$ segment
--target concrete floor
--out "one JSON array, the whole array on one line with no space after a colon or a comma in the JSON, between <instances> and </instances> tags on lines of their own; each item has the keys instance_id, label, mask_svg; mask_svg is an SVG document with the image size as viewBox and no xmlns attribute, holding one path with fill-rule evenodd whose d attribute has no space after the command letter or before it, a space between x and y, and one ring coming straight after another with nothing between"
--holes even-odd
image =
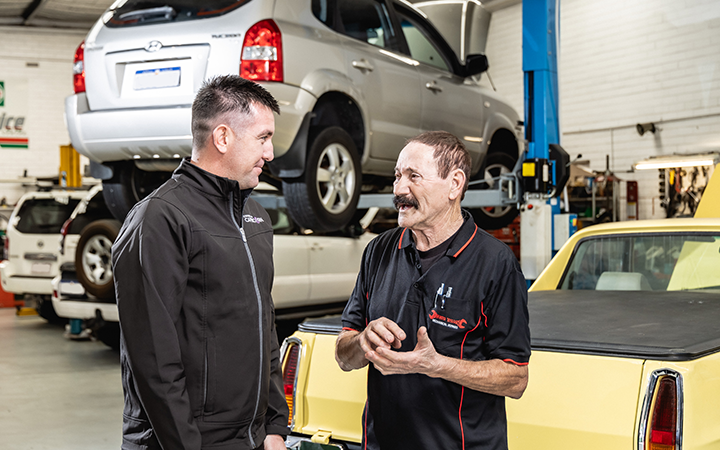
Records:
<instances>
[{"instance_id":1,"label":"concrete floor","mask_svg":"<svg viewBox=\"0 0 720 450\"><path fill-rule=\"evenodd\" d=\"M27 450L91 450L120 449L121 439L123 399L120 373L119 354L100 342L86 341L72 341L63 337L64 327L50 324L36 316L17 317L13 308L0 308L0 449Z\"/></svg>"}]
</instances>

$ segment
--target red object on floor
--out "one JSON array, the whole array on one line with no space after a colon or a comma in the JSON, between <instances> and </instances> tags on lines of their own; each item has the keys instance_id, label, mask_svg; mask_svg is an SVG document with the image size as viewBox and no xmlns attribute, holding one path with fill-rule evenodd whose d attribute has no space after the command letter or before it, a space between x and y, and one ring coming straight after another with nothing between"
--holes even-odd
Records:
<instances>
[{"instance_id":1,"label":"red object on floor","mask_svg":"<svg viewBox=\"0 0 720 450\"><path fill-rule=\"evenodd\" d=\"M1 284L0 286L0 307L14 307L16 306L16 302L14 298L14 294L6 292L2 289Z\"/></svg>"}]
</instances>

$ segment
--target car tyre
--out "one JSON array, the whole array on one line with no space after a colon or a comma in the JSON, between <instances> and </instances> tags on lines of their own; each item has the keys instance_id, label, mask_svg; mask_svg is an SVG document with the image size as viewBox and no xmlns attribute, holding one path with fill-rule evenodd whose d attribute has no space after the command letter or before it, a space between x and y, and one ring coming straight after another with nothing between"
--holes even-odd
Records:
<instances>
[{"instance_id":1,"label":"car tyre","mask_svg":"<svg viewBox=\"0 0 720 450\"><path fill-rule=\"evenodd\" d=\"M477 225L481 228L487 230L495 230L509 225L518 216L518 209L512 205L505 206L478 208L473 208L469 209ZM512 171L516 162L513 157L505 153L499 152L495 152L487 155L485 165L481 175L488 183L478 185L480 189L494 188L493 178Z\"/></svg>"},{"instance_id":2,"label":"car tyre","mask_svg":"<svg viewBox=\"0 0 720 450\"><path fill-rule=\"evenodd\" d=\"M128 213L137 202L148 195L171 177L172 172L165 172L161 171L153 172L144 171L136 167L132 161L127 161L122 163L118 163L113 166L114 175L111 179L103 181L103 187L102 194L108 208L114 217L118 220L122 222Z\"/></svg>"},{"instance_id":3,"label":"car tyre","mask_svg":"<svg viewBox=\"0 0 720 450\"><path fill-rule=\"evenodd\" d=\"M55 310L51 299L47 298L42 298L37 300L37 305L36 310L39 316L44 319L51 324L64 324L68 322L68 319L58 316Z\"/></svg>"},{"instance_id":4,"label":"car tyre","mask_svg":"<svg viewBox=\"0 0 720 450\"><path fill-rule=\"evenodd\" d=\"M120 328L118 322L106 322L104 325L95 331L95 337L104 344L111 348L115 350L120 350Z\"/></svg>"},{"instance_id":5,"label":"car tyre","mask_svg":"<svg viewBox=\"0 0 720 450\"><path fill-rule=\"evenodd\" d=\"M283 189L288 211L295 222L302 227L319 231L332 231L341 229L351 221L356 211L361 189L361 171L359 154L354 142L348 133L340 127L331 127L320 130L315 136L311 135L309 149L304 176L297 179L283 181Z\"/></svg>"},{"instance_id":6,"label":"car tyre","mask_svg":"<svg viewBox=\"0 0 720 450\"><path fill-rule=\"evenodd\" d=\"M111 248L120 230L121 223L111 219L94 221L87 225L81 232L75 255L75 266L78 280L88 293L100 299L106 299L114 297L114 287L112 271Z\"/></svg>"}]
</instances>

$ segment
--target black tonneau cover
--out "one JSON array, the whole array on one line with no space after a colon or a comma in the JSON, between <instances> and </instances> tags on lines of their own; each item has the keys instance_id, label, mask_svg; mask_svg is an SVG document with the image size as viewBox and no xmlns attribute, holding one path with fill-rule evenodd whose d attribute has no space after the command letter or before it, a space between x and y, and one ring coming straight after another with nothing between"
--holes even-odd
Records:
<instances>
[{"instance_id":1,"label":"black tonneau cover","mask_svg":"<svg viewBox=\"0 0 720 450\"><path fill-rule=\"evenodd\" d=\"M530 325L533 350L541 350L647 359L680 361L695 359L708 354L720 351L720 293L676 291L580 291L557 290L529 292ZM338 334L342 326L339 315L316 319L311 319L299 325L300 331L322 334Z\"/></svg>"},{"instance_id":2,"label":"black tonneau cover","mask_svg":"<svg viewBox=\"0 0 720 450\"><path fill-rule=\"evenodd\" d=\"M575 353L580 353L660 360L691 360L720 350L720 295L716 292L658 291L605 291L558 290L529 292L530 323L533 349Z\"/></svg>"}]
</instances>

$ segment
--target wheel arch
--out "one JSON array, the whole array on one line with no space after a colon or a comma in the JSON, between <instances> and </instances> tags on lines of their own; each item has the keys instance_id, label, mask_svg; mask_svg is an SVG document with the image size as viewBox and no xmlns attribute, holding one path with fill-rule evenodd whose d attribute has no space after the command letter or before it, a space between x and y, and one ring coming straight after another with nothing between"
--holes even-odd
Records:
<instances>
[{"instance_id":1,"label":"wheel arch","mask_svg":"<svg viewBox=\"0 0 720 450\"><path fill-rule=\"evenodd\" d=\"M332 126L337 126L344 129L351 137L356 146L361 160L365 153L366 143L366 134L365 121L363 115L362 110L354 98L342 92L332 91L324 94L319 98L313 110L313 116L310 123L311 133L315 130L322 129Z\"/></svg>"},{"instance_id":2,"label":"wheel arch","mask_svg":"<svg viewBox=\"0 0 720 450\"><path fill-rule=\"evenodd\" d=\"M517 161L521 153L521 148L516 130L518 126L517 122L513 122L507 115L501 114L495 114L485 123L484 137L482 149L483 158L472 166L472 178L483 173L481 169L485 167L485 162L489 153L504 153L510 156Z\"/></svg>"}]
</instances>

